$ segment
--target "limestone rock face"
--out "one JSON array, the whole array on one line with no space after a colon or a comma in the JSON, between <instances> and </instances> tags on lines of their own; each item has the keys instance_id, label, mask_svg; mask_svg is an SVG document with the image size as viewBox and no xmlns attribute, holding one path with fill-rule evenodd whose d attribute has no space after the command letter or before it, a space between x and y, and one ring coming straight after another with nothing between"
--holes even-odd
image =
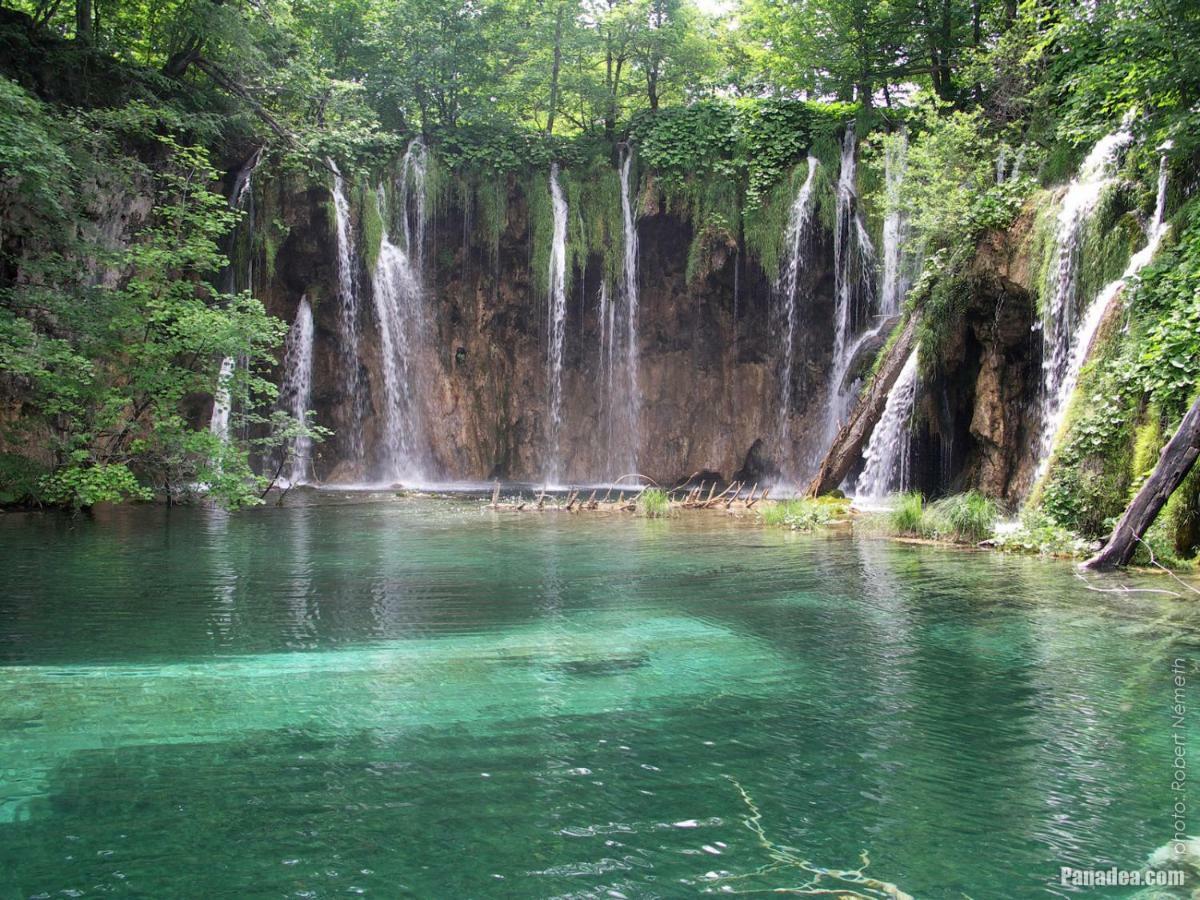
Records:
<instances>
[{"instance_id":1,"label":"limestone rock face","mask_svg":"<svg viewBox=\"0 0 1200 900\"><path fill-rule=\"evenodd\" d=\"M641 407L636 441L639 473L668 484L701 470L729 477L741 468L753 446L758 468L779 467L779 456L807 454L806 441L820 429L825 376L832 339L832 247L827 236L815 241L822 265L810 277L800 315L789 448L778 448L778 327L772 316L771 279L727 241L708 247L704 273L689 284L685 272L693 230L687 221L645 202L640 219L638 350ZM431 481L474 481L499 478L540 483L549 467L547 301L536 289L525 199L516 183L510 184L507 224L494 251L479 246L459 209L442 210L429 227L423 276L428 321L415 353L416 387L431 463ZM319 188L280 190L275 201L288 232L276 255L274 276L261 292L270 312L291 322L301 295L309 297L315 319L314 400L318 421L337 433L315 451L316 474L325 481L348 482L369 478L370 471L346 461L353 398L343 395L339 373L336 249L328 191ZM631 473L614 470L607 454L610 419L603 415L601 328L598 313L601 261L594 257L568 275L560 452L561 479L574 482L603 480ZM383 385L369 274L359 263L360 375L366 394L363 441L369 452L379 438Z\"/></svg>"}]
</instances>

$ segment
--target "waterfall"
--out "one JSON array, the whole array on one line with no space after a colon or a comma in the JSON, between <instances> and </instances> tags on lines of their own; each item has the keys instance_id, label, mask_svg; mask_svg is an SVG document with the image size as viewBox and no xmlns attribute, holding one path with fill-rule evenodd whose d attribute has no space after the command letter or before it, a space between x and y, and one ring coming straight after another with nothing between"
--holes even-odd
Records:
<instances>
[{"instance_id":1,"label":"waterfall","mask_svg":"<svg viewBox=\"0 0 1200 900\"><path fill-rule=\"evenodd\" d=\"M1070 184L1063 198L1056 223L1055 254L1046 285L1046 312L1043 326L1043 367L1038 414L1041 427L1039 442L1039 477L1044 468L1078 373L1074 360L1076 348L1081 347L1084 356L1104 309L1092 314L1096 302L1081 319L1078 308L1079 256L1087 224L1103 193L1115 180L1115 169L1120 153L1132 139L1127 120L1121 129L1098 142L1086 158L1077 177Z\"/></svg>"},{"instance_id":2,"label":"waterfall","mask_svg":"<svg viewBox=\"0 0 1200 900\"><path fill-rule=\"evenodd\" d=\"M372 291L379 336L385 407L382 415L381 479L388 482L406 479L421 480L425 475L420 457L420 425L417 401L415 352L421 330L424 312L420 280L409 253L391 241L387 225L386 199L382 187L376 192L380 218L384 223L379 254L372 278ZM409 171L406 166L402 171L402 184L408 179ZM409 231L405 212L405 232Z\"/></svg>"},{"instance_id":3,"label":"waterfall","mask_svg":"<svg viewBox=\"0 0 1200 900\"><path fill-rule=\"evenodd\" d=\"M403 158L398 185L398 199L402 217L404 248L416 272L423 271L423 255L427 217L426 194L427 172L427 149L422 139L418 137L411 141Z\"/></svg>"},{"instance_id":4,"label":"waterfall","mask_svg":"<svg viewBox=\"0 0 1200 900\"><path fill-rule=\"evenodd\" d=\"M781 303L780 318L782 335L780 389L777 432L781 452L785 461L790 455L788 445L790 429L790 414L793 398L793 374L795 359L795 335L797 324L797 296L800 275L806 264L804 251L807 247L815 207L813 185L819 162L815 157L809 156L807 174L792 203L785 238L785 248L788 254L784 268L777 282L775 292Z\"/></svg>"},{"instance_id":5,"label":"waterfall","mask_svg":"<svg viewBox=\"0 0 1200 900\"><path fill-rule=\"evenodd\" d=\"M364 415L364 404L360 371L358 327L359 309L354 273L356 255L350 221L350 209L343 176L332 158L326 160L328 166L334 174L333 195L336 231L340 343L339 365L342 383L343 403L350 407L350 419L346 426L347 456L352 462L361 463L363 456L362 430Z\"/></svg>"},{"instance_id":6,"label":"waterfall","mask_svg":"<svg viewBox=\"0 0 1200 900\"><path fill-rule=\"evenodd\" d=\"M222 360L218 377L218 385L214 395L213 409L210 421L210 432L217 437L223 443L227 443L230 435L231 400L229 385L233 375L235 360L233 356L225 356Z\"/></svg>"},{"instance_id":7,"label":"waterfall","mask_svg":"<svg viewBox=\"0 0 1200 900\"><path fill-rule=\"evenodd\" d=\"M883 263L879 314L884 317L891 317L898 313L911 281L911 276L905 266L905 253L909 236L908 220L902 209L901 191L907 168L908 143L904 132L899 132L887 143L885 153L885 179L886 211L883 229Z\"/></svg>"},{"instance_id":8,"label":"waterfall","mask_svg":"<svg viewBox=\"0 0 1200 900\"><path fill-rule=\"evenodd\" d=\"M874 304L875 251L858 209L856 184L857 180L856 139L852 125L847 127L843 142L837 193L835 236L835 332L822 448L831 444L853 401L853 391L844 383L851 363L863 340L850 343Z\"/></svg>"},{"instance_id":9,"label":"waterfall","mask_svg":"<svg viewBox=\"0 0 1200 900\"><path fill-rule=\"evenodd\" d=\"M872 278L875 258L874 249L858 209L857 200L857 144L853 125L848 125L844 136L837 189L835 251L835 338L834 355L835 363L843 357L848 339L857 329L873 301L874 286Z\"/></svg>"},{"instance_id":10,"label":"waterfall","mask_svg":"<svg viewBox=\"0 0 1200 900\"><path fill-rule=\"evenodd\" d=\"M297 310L296 317L286 339L283 363L283 376L279 397L279 405L299 423L307 423L312 403L313 349L314 327L311 308L306 297L302 297ZM296 437L291 448L291 467L286 479L292 484L306 483L312 477L311 464L312 442L307 436Z\"/></svg>"},{"instance_id":11,"label":"waterfall","mask_svg":"<svg viewBox=\"0 0 1200 900\"><path fill-rule=\"evenodd\" d=\"M856 499L882 500L890 493L908 488L910 483L909 461L910 457L911 421L917 395L918 381L918 352L915 348L909 355L887 398L884 411L870 437L863 455L865 464L856 484Z\"/></svg>"},{"instance_id":12,"label":"waterfall","mask_svg":"<svg viewBox=\"0 0 1200 900\"><path fill-rule=\"evenodd\" d=\"M548 324L549 346L548 374L549 384L549 456L546 475L550 481L557 481L560 475L560 435L562 415L562 387L566 309L566 244L568 208L559 180L559 166L554 162L550 172L550 186L553 214L553 234L549 265L549 312Z\"/></svg>"},{"instance_id":13,"label":"waterfall","mask_svg":"<svg viewBox=\"0 0 1200 900\"><path fill-rule=\"evenodd\" d=\"M614 405L616 431L611 463L623 471L614 473L618 476L637 472L640 404L637 323L639 299L638 272L638 241L635 211L636 192L631 180L633 154L630 148L624 147L620 164L620 179L624 253L623 257L622 288L620 295L622 317L619 342L621 381Z\"/></svg>"},{"instance_id":14,"label":"waterfall","mask_svg":"<svg viewBox=\"0 0 1200 900\"><path fill-rule=\"evenodd\" d=\"M235 210L246 210L246 215L235 224L230 240L230 245L235 251L238 246L244 244L248 249L242 290L252 290L254 281L253 258L253 234L254 220L253 175L262 158L263 148L259 147L247 160L236 174L229 198L229 206ZM227 356L222 358L209 426L211 432L226 444L230 438L231 400L229 386L234 370L239 364L245 369L246 361ZM223 293L233 293L239 289L236 267L232 259L225 270L221 287Z\"/></svg>"},{"instance_id":15,"label":"waterfall","mask_svg":"<svg viewBox=\"0 0 1200 900\"><path fill-rule=\"evenodd\" d=\"M419 409L419 372L416 359L424 329L425 301L420 270L426 220L426 189L427 155L424 143L418 138L411 141L402 160L396 186L403 245L399 247L391 238L386 198L382 185L376 192L377 207L382 227L380 250L372 276L372 292L376 323L379 330L381 363L384 390L380 456L380 477L387 482L403 479L422 480L427 476L422 424Z\"/></svg>"},{"instance_id":16,"label":"waterfall","mask_svg":"<svg viewBox=\"0 0 1200 900\"><path fill-rule=\"evenodd\" d=\"M1096 333L1108 308L1129 280L1152 260L1169 228L1165 221L1165 208L1168 183L1168 161L1165 151L1160 159L1155 209L1147 230L1147 243L1141 250L1132 255L1123 273L1103 288L1089 305L1075 328L1076 335L1063 355L1066 359L1054 358L1054 364L1062 368L1047 368L1044 362L1040 413L1042 426L1035 483L1045 475L1056 436L1062 425L1069 399L1075 388L1081 370L1087 359ZM1123 144L1128 142L1127 136L1121 144L1102 148L1108 160L1104 167L1111 167L1111 160ZM1105 143L1121 137L1123 131L1098 143L1089 161ZM1075 236L1073 253L1077 258L1079 237ZM1071 287L1071 299L1073 304L1075 288ZM1108 177L1092 175L1092 179ZM1077 273L1073 270L1070 277L1075 278ZM1169 144L1162 147L1164 151L1170 148ZM1060 215L1060 227L1064 221Z\"/></svg>"}]
</instances>

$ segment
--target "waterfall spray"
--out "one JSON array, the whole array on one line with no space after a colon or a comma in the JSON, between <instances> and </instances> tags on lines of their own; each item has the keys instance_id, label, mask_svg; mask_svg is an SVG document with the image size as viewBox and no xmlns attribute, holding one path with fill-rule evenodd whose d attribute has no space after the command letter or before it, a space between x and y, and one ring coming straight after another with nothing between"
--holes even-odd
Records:
<instances>
[{"instance_id":1,"label":"waterfall spray","mask_svg":"<svg viewBox=\"0 0 1200 900\"><path fill-rule=\"evenodd\" d=\"M785 239L785 247L788 253L784 268L776 284L776 295L781 303L780 315L782 339L777 431L780 450L785 461L789 458L790 414L793 398L793 374L795 358L795 336L798 316L797 299L800 276L806 264L805 256L815 209L814 182L819 163L815 157L809 156L807 160L807 175L792 203Z\"/></svg>"},{"instance_id":2,"label":"waterfall spray","mask_svg":"<svg viewBox=\"0 0 1200 900\"><path fill-rule=\"evenodd\" d=\"M342 174L333 159L327 159L327 165L334 174L333 195L336 231L340 342L340 368L344 403L349 406L351 415L346 432L348 459L361 465L364 452L362 433L364 414L364 402L360 369L358 327L359 310L354 274L355 250L350 222L350 210Z\"/></svg>"},{"instance_id":3,"label":"waterfall spray","mask_svg":"<svg viewBox=\"0 0 1200 900\"><path fill-rule=\"evenodd\" d=\"M635 186L631 184L633 152L626 146L622 151L620 178L624 249L621 298L623 320L621 324L621 374L620 395L616 403L617 428L613 462L624 471L614 474L621 475L637 472L640 401L639 394L639 369L637 327L639 299L638 270L638 239L634 204L636 199Z\"/></svg>"},{"instance_id":4,"label":"waterfall spray","mask_svg":"<svg viewBox=\"0 0 1200 900\"><path fill-rule=\"evenodd\" d=\"M560 475L560 433L562 421L562 387L566 308L566 241L568 208L559 180L559 166L554 162L550 172L550 187L553 215L553 233L548 276L549 286L548 323L549 345L548 373L549 387L549 455L546 474L550 481L557 481Z\"/></svg>"},{"instance_id":5,"label":"waterfall spray","mask_svg":"<svg viewBox=\"0 0 1200 900\"><path fill-rule=\"evenodd\" d=\"M298 307L296 317L286 339L283 367L284 372L279 397L279 405L298 422L306 424L311 406L314 326L311 308L306 297L302 297ZM311 461L312 443L309 437L302 435L293 442L291 449L291 464L287 479L292 484L307 483L312 477Z\"/></svg>"},{"instance_id":6,"label":"waterfall spray","mask_svg":"<svg viewBox=\"0 0 1200 900\"><path fill-rule=\"evenodd\" d=\"M835 333L822 447L828 447L832 442L853 401L853 392L845 383L850 364L860 343L851 341L874 304L875 252L857 206L857 171L855 134L852 126L847 126L843 143L837 194L835 237Z\"/></svg>"},{"instance_id":7,"label":"waterfall spray","mask_svg":"<svg viewBox=\"0 0 1200 900\"><path fill-rule=\"evenodd\" d=\"M1042 474L1068 399L1078 373L1073 362L1076 347L1082 346L1085 354L1103 309L1094 318L1087 314L1080 318L1078 306L1079 256L1087 224L1106 188L1115 182L1115 169L1120 153L1132 140L1127 119L1122 128L1098 142L1086 158L1077 177L1068 186L1056 221L1055 258L1048 275L1046 315L1043 325L1043 361L1038 413L1040 425L1038 478Z\"/></svg>"},{"instance_id":8,"label":"waterfall spray","mask_svg":"<svg viewBox=\"0 0 1200 900\"><path fill-rule=\"evenodd\" d=\"M235 360L233 356L226 356L222 360L218 376L218 384L214 396L213 408L210 423L210 432L219 438L223 443L227 443L229 439L231 407L230 384L234 372Z\"/></svg>"},{"instance_id":9,"label":"waterfall spray","mask_svg":"<svg viewBox=\"0 0 1200 900\"><path fill-rule=\"evenodd\" d=\"M855 492L857 500L881 501L891 492L907 489L910 485L909 462L910 458L911 422L918 389L918 353L915 348L910 354L888 396L883 413L871 435L863 455L865 466L858 479Z\"/></svg>"},{"instance_id":10,"label":"waterfall spray","mask_svg":"<svg viewBox=\"0 0 1200 900\"><path fill-rule=\"evenodd\" d=\"M908 145L906 136L902 130L887 143L885 154L885 184L887 209L883 227L883 263L879 314L884 317L889 317L897 314L910 284L910 274L905 269L905 253L909 237L908 220L902 209L901 191L907 168Z\"/></svg>"},{"instance_id":11,"label":"waterfall spray","mask_svg":"<svg viewBox=\"0 0 1200 900\"><path fill-rule=\"evenodd\" d=\"M380 340L381 370L384 386L384 405L381 430L380 477L389 482L401 479L420 480L425 476L421 456L421 426L417 398L415 351L421 334L424 315L424 300L418 271L414 269L410 254L392 242L385 223L382 234L380 250L372 278L372 290L375 314ZM377 192L380 219L386 223L386 197L381 187ZM401 172L401 182L406 188L410 171L406 165ZM405 209L405 233L411 233Z\"/></svg>"},{"instance_id":12,"label":"waterfall spray","mask_svg":"<svg viewBox=\"0 0 1200 900\"><path fill-rule=\"evenodd\" d=\"M1088 357L1096 334L1107 310L1129 280L1152 260L1169 228L1165 221L1165 208L1168 183L1168 161L1165 152L1160 159L1155 209L1147 230L1147 243L1141 250L1132 255L1123 273L1100 291L1074 327L1065 324L1057 329L1056 340L1068 342L1061 352L1057 344L1049 368L1044 360L1041 401L1039 411L1042 426L1035 483L1046 474L1055 439L1062 425L1069 399L1075 388L1080 372ZM1113 158L1128 139L1123 131L1100 142L1085 163L1080 178L1090 177L1097 198L1104 185L1094 186L1097 180L1112 179L1102 173L1111 167ZM1077 278L1079 235L1068 233L1074 258L1071 280ZM1076 285L1072 284L1069 289L1071 304L1075 302ZM1102 152L1103 160L1092 160ZM1093 164L1088 175L1089 162Z\"/></svg>"}]
</instances>

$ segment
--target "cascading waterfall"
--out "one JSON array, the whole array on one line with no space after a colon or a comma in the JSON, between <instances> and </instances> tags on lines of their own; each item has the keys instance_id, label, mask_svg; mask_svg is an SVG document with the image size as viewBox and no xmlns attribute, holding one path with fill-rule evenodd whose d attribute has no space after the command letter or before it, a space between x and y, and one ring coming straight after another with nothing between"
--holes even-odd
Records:
<instances>
[{"instance_id":1,"label":"cascading waterfall","mask_svg":"<svg viewBox=\"0 0 1200 900\"><path fill-rule=\"evenodd\" d=\"M858 479L855 492L856 500L881 501L890 493L908 488L911 432L911 421L918 389L918 352L915 348L909 355L887 398L884 411L870 437L863 455L865 465Z\"/></svg>"},{"instance_id":2,"label":"cascading waterfall","mask_svg":"<svg viewBox=\"0 0 1200 900\"><path fill-rule=\"evenodd\" d=\"M1080 317L1078 291L1080 252L1087 224L1105 191L1115 180L1115 168L1121 152L1133 140L1127 119L1121 129L1099 141L1086 158L1077 177L1070 184L1063 198L1056 224L1054 261L1049 271L1045 320L1043 324L1043 367L1038 414L1041 427L1039 442L1039 478L1044 468L1078 372L1073 365L1074 350L1081 345L1085 354L1101 315Z\"/></svg>"},{"instance_id":3,"label":"cascading waterfall","mask_svg":"<svg viewBox=\"0 0 1200 900\"><path fill-rule=\"evenodd\" d=\"M781 303L779 314L782 335L780 389L777 431L780 448L785 461L789 458L790 414L793 398L793 374L795 358L795 337L798 316L797 303L798 286L806 261L804 252L808 245L815 207L814 182L819 163L815 157L809 156L807 174L791 206L785 240L785 247L788 254L784 268L777 282L775 292Z\"/></svg>"},{"instance_id":4,"label":"cascading waterfall","mask_svg":"<svg viewBox=\"0 0 1200 900\"><path fill-rule=\"evenodd\" d=\"M559 167L555 162L551 167L549 180L553 215L553 232L548 275L549 290L548 317L549 355L548 361L549 403L548 437L549 455L546 465L546 476L553 483L560 477L560 433L562 421L562 403L566 308L566 243L568 216L568 206L559 181Z\"/></svg>"},{"instance_id":5,"label":"cascading waterfall","mask_svg":"<svg viewBox=\"0 0 1200 900\"><path fill-rule=\"evenodd\" d=\"M915 276L920 257L910 249L910 227L901 207L900 194L907 167L907 139L902 131L887 146L885 153L885 184L887 208L883 229L883 262L879 294L878 323L862 333L844 353L834 371L834 388L838 396L837 419L829 421L830 431L826 436L829 441L833 439L832 429L848 413L853 397L853 385L845 384L848 368L868 343L880 340L887 329L892 326Z\"/></svg>"},{"instance_id":6,"label":"cascading waterfall","mask_svg":"<svg viewBox=\"0 0 1200 900\"><path fill-rule=\"evenodd\" d=\"M252 247L254 220L253 174L262 159L263 149L259 148L246 162L237 173L229 199L231 209L247 212L245 216L235 225L231 238L231 247L245 246ZM227 356L222 358L210 421L210 431L224 443L228 443L230 436L231 401L229 385L238 362L234 357ZM238 290L252 290L254 283L253 254L247 252L243 283L239 285L237 268L232 261L226 269L222 286L223 293L233 293Z\"/></svg>"},{"instance_id":7,"label":"cascading waterfall","mask_svg":"<svg viewBox=\"0 0 1200 900\"><path fill-rule=\"evenodd\" d=\"M881 288L879 298L879 313L882 318L896 315L911 283L911 275L906 264L906 251L909 240L909 223L901 205L901 191L907 168L908 143L904 132L899 132L885 147L885 186L887 210L883 227L883 259Z\"/></svg>"},{"instance_id":8,"label":"cascading waterfall","mask_svg":"<svg viewBox=\"0 0 1200 900\"><path fill-rule=\"evenodd\" d=\"M350 220L350 208L343 177L335 162L330 158L325 161L334 175L333 194L336 233L340 342L339 353L339 365L344 401L350 408L350 419L345 435L346 439L347 459L360 465L364 455L362 435L364 415L364 401L360 368L358 328L359 311L354 272L356 254Z\"/></svg>"},{"instance_id":9,"label":"cascading waterfall","mask_svg":"<svg viewBox=\"0 0 1200 900\"><path fill-rule=\"evenodd\" d=\"M209 427L211 433L217 437L224 443L228 443L230 432L231 400L229 385L234 373L235 359L231 356L225 356L222 360L218 376L218 386L214 394L213 408Z\"/></svg>"},{"instance_id":10,"label":"cascading waterfall","mask_svg":"<svg viewBox=\"0 0 1200 900\"><path fill-rule=\"evenodd\" d=\"M857 206L857 145L853 127L848 125L843 142L837 193L835 236L835 335L822 447L829 447L853 402L853 391L844 381L860 342L851 341L875 304L875 251Z\"/></svg>"},{"instance_id":11,"label":"cascading waterfall","mask_svg":"<svg viewBox=\"0 0 1200 900\"><path fill-rule=\"evenodd\" d=\"M416 392L416 368L414 356L424 319L424 301L419 274L414 268L410 254L392 242L387 228L386 197L381 187L376 194L380 218L384 223L379 254L372 279L374 309L379 331L385 407L382 418L380 475L385 482L403 479L420 480L425 476L422 455L420 420ZM402 184L406 184L411 170L406 165L401 173ZM411 236L405 209L405 233Z\"/></svg>"},{"instance_id":12,"label":"cascading waterfall","mask_svg":"<svg viewBox=\"0 0 1200 900\"><path fill-rule=\"evenodd\" d=\"M404 248L416 273L423 272L423 257L427 216L426 193L428 156L426 146L420 137L410 142L402 161L398 186L398 199L402 215Z\"/></svg>"},{"instance_id":13,"label":"cascading waterfall","mask_svg":"<svg viewBox=\"0 0 1200 900\"><path fill-rule=\"evenodd\" d=\"M283 364L283 376L279 397L280 407L289 413L297 422L306 423L312 406L313 353L314 326L311 308L306 297L301 297L296 316L287 336ZM312 440L302 435L295 440L291 448L291 465L287 477L288 483L297 484L309 482L312 476L311 466Z\"/></svg>"},{"instance_id":14,"label":"cascading waterfall","mask_svg":"<svg viewBox=\"0 0 1200 900\"><path fill-rule=\"evenodd\" d=\"M1123 273L1099 292L1080 319L1067 349L1053 358L1056 368L1050 369L1043 365L1043 379L1040 411L1042 427L1035 483L1045 475L1056 435L1061 427L1069 399L1075 388L1081 370L1087 359L1096 333L1110 305L1128 281L1152 260L1169 228L1165 221L1165 210L1168 181L1168 160L1165 151L1160 160L1155 210L1147 231L1147 243L1141 250L1132 255ZM1117 153L1129 139L1124 130L1098 143L1088 161L1096 163L1092 169L1109 170ZM1075 234L1073 254L1077 257L1070 278L1077 278L1077 259L1079 236ZM1104 161L1097 163L1091 158L1099 153L1104 153ZM1070 302L1075 303L1075 285L1070 287ZM1091 174L1091 179L1112 179L1102 174ZM1081 181L1088 169L1088 162L1084 162ZM1096 189L1096 197L1102 189L1102 185ZM1162 147L1164 151L1170 148L1169 144Z\"/></svg>"},{"instance_id":15,"label":"cascading waterfall","mask_svg":"<svg viewBox=\"0 0 1200 900\"><path fill-rule=\"evenodd\" d=\"M633 154L630 148L624 147L620 164L620 180L624 246L621 299L621 319L619 333L613 333L620 376L616 394L612 394L615 425L610 464L624 471L611 473L618 476L637 472L637 466L640 404L637 323L639 302L637 225L634 206L636 198L631 180Z\"/></svg>"}]
</instances>

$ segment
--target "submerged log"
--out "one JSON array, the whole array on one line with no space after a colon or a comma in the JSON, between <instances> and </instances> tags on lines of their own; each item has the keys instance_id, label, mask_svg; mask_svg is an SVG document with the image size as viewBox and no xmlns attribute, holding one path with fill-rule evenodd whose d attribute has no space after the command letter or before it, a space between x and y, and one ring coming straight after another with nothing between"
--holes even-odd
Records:
<instances>
[{"instance_id":1,"label":"submerged log","mask_svg":"<svg viewBox=\"0 0 1200 900\"><path fill-rule=\"evenodd\" d=\"M1161 452L1159 460L1154 469L1125 511L1105 546L1091 558L1082 564L1083 569L1104 570L1126 565L1132 557L1136 547L1174 491L1189 473L1200 454L1200 398L1196 399L1173 435Z\"/></svg>"},{"instance_id":2,"label":"submerged log","mask_svg":"<svg viewBox=\"0 0 1200 900\"><path fill-rule=\"evenodd\" d=\"M847 422L842 426L822 461L817 473L807 489L808 496L815 497L835 491L858 460L885 408L888 396L915 345L917 319L911 315L881 364L876 375L856 404Z\"/></svg>"}]
</instances>

